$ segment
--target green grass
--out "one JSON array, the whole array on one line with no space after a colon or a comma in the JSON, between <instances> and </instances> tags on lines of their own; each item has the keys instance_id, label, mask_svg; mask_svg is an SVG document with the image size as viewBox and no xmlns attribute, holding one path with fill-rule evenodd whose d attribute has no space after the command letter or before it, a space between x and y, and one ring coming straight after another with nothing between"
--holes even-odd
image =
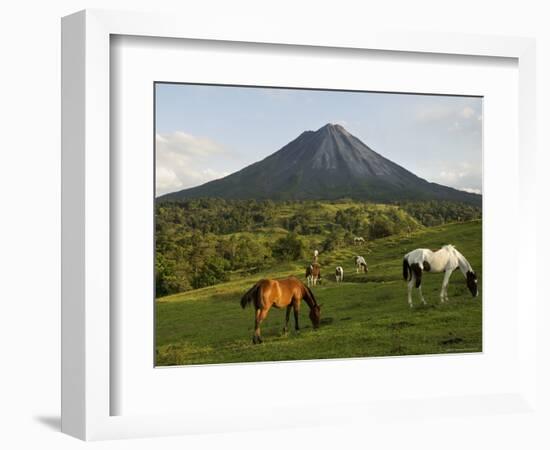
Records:
<instances>
[{"instance_id":1,"label":"green grass","mask_svg":"<svg viewBox=\"0 0 550 450\"><path fill-rule=\"evenodd\" d=\"M380 356L470 352L482 351L482 289L481 220L424 229L408 235L400 235L373 241L366 247L351 246L319 256L322 266L323 284L313 288L317 301L323 305L321 327L313 331L308 316L308 306L303 302L300 318L301 332L283 335L284 310L272 309L262 327L263 345L253 345L251 341L253 330L253 308L241 309L239 302L243 293L260 278L295 275L302 279L306 262L279 266L273 270L210 287L156 299L156 365L176 365ZM480 293L478 298L472 299L460 270L452 275L448 290L450 302L439 304L439 293L443 274L426 274L423 278L423 292L428 304L423 306L413 291L414 308L410 310L406 298L406 284L402 279L402 256L410 250L421 247L436 249L447 243L454 244L468 259L478 274ZM356 274L353 259L357 253L364 255L369 265L369 274ZM345 273L344 283L336 285L333 274L335 265L343 265Z\"/></svg>"}]
</instances>

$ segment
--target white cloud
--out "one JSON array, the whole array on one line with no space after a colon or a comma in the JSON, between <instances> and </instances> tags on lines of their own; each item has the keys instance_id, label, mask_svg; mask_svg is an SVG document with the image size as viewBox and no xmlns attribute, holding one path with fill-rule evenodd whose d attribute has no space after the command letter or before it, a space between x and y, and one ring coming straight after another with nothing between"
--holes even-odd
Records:
<instances>
[{"instance_id":1,"label":"white cloud","mask_svg":"<svg viewBox=\"0 0 550 450\"><path fill-rule=\"evenodd\" d=\"M464 118L467 119L474 117L476 113L474 109L469 106L465 106L459 113L459 115Z\"/></svg>"},{"instance_id":2,"label":"white cloud","mask_svg":"<svg viewBox=\"0 0 550 450\"><path fill-rule=\"evenodd\" d=\"M414 120L419 123L432 124L439 126L445 126L448 131L453 133L460 132L479 132L480 128L481 114L477 112L475 108L467 105L459 108L449 104L444 105L442 104L424 104L416 108L413 114Z\"/></svg>"},{"instance_id":3,"label":"white cloud","mask_svg":"<svg viewBox=\"0 0 550 450\"><path fill-rule=\"evenodd\" d=\"M156 196L174 191L198 185L227 175L227 172L214 169L211 165L212 158L219 157L225 153L224 148L212 140L207 138L194 136L184 132L179 131L175 132L156 135Z\"/></svg>"},{"instance_id":4,"label":"white cloud","mask_svg":"<svg viewBox=\"0 0 550 450\"><path fill-rule=\"evenodd\" d=\"M460 188L460 190L471 193L480 194L482 193L481 189L477 188L473 188L465 187L464 188Z\"/></svg>"},{"instance_id":5,"label":"white cloud","mask_svg":"<svg viewBox=\"0 0 550 450\"><path fill-rule=\"evenodd\" d=\"M446 119L455 115L455 109L449 106L441 105L424 105L417 108L414 114L415 119L420 122L428 122L437 121L441 120Z\"/></svg>"},{"instance_id":6,"label":"white cloud","mask_svg":"<svg viewBox=\"0 0 550 450\"><path fill-rule=\"evenodd\" d=\"M468 176L468 172L448 171L441 171L439 174L439 180L444 181L447 183L452 184L467 176Z\"/></svg>"},{"instance_id":7,"label":"white cloud","mask_svg":"<svg viewBox=\"0 0 550 450\"><path fill-rule=\"evenodd\" d=\"M349 123L345 120L339 119L341 120L335 120L330 122L334 124L340 125L345 128L348 127L349 127Z\"/></svg>"},{"instance_id":8,"label":"white cloud","mask_svg":"<svg viewBox=\"0 0 550 450\"><path fill-rule=\"evenodd\" d=\"M431 179L437 183L452 187L461 190L468 192L481 194L481 168L468 162L461 162L451 167L447 166L440 171Z\"/></svg>"}]
</instances>

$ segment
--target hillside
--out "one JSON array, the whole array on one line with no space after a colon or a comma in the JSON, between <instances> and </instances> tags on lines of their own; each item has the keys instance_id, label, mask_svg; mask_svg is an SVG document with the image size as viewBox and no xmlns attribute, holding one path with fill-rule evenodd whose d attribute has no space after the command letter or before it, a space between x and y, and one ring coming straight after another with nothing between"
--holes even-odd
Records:
<instances>
[{"instance_id":1,"label":"hillside","mask_svg":"<svg viewBox=\"0 0 550 450\"><path fill-rule=\"evenodd\" d=\"M233 199L309 200L314 199L328 200L346 198L379 202L390 202L408 200L442 200L463 202L475 205L481 205L481 196L457 190L449 187L426 181L374 151L340 125L328 124L316 131L306 131L282 148L266 158L223 178L209 182L199 186L164 195L158 201L207 197Z\"/></svg>"},{"instance_id":2,"label":"hillside","mask_svg":"<svg viewBox=\"0 0 550 450\"><path fill-rule=\"evenodd\" d=\"M481 218L481 210L470 205L442 202L409 203L398 205L374 204L348 200L334 201L279 202L246 200L197 199L185 201L160 203L156 207L156 295L161 296L203 287L227 281L235 277L266 270L284 261L293 261L310 256L314 249L327 253L344 247L352 243L355 236L361 236L369 242L397 233L410 233L428 226Z\"/></svg>"},{"instance_id":3,"label":"hillside","mask_svg":"<svg viewBox=\"0 0 550 450\"><path fill-rule=\"evenodd\" d=\"M371 241L365 248L350 244L320 254L324 284L313 289L318 301L323 304L321 327L315 332L307 318L307 306L301 313L302 333L282 335L283 311L272 310L262 328L264 345L252 345L253 313L251 309L241 310L239 300L244 291L260 278L296 275L302 279L306 258L293 262L284 262L253 274L238 276L216 285L156 299L156 365L170 365L354 357L466 352L482 351L482 297L471 298L460 272L453 273L449 288L450 303L439 304L438 294L442 280L441 274L424 276L423 291L429 305L422 306L415 295L415 308L410 311L406 299L406 284L401 277L401 261L404 254L416 247L436 248L451 242L468 258L478 275L482 290L481 220L424 228ZM358 252L365 256L370 268L368 275L354 273L353 258ZM344 267L344 283L337 285L334 281L333 271L336 264Z\"/></svg>"}]
</instances>

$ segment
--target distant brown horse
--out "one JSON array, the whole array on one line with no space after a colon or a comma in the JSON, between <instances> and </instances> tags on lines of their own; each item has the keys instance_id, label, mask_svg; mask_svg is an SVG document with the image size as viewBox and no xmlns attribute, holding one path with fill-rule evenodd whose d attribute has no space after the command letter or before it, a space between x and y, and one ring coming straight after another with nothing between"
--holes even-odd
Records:
<instances>
[{"instance_id":1,"label":"distant brown horse","mask_svg":"<svg viewBox=\"0 0 550 450\"><path fill-rule=\"evenodd\" d=\"M295 277L277 280L271 279L263 279L257 282L250 290L245 293L240 302L243 309L251 302L255 308L255 328L254 335L252 340L254 344L262 343L260 328L261 321L265 320L269 311L272 306L279 309L286 307L286 319L284 329L284 333L288 333L288 327L291 307L294 311L295 327L296 331L299 331L299 315L301 300L303 299L308 305L310 309L309 316L314 328L318 328L320 323L320 311L321 305L317 304L316 300L311 290Z\"/></svg>"},{"instance_id":2,"label":"distant brown horse","mask_svg":"<svg viewBox=\"0 0 550 450\"><path fill-rule=\"evenodd\" d=\"M305 276L307 281L307 285L310 286L314 286L321 280L320 265L317 263L312 263L312 264L306 267L306 271Z\"/></svg>"}]
</instances>

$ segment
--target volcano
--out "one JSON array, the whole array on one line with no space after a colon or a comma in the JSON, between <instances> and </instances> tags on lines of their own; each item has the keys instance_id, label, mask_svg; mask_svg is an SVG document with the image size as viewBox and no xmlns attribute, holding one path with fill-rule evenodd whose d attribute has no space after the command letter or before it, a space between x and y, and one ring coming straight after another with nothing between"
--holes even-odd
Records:
<instances>
[{"instance_id":1,"label":"volcano","mask_svg":"<svg viewBox=\"0 0 550 450\"><path fill-rule=\"evenodd\" d=\"M464 202L475 205L481 205L481 196L426 181L374 151L340 125L328 124L315 131L305 131L278 151L263 159L221 179L211 181L199 186L164 195L159 200L174 200L204 197L215 197L229 199L317 200L330 200L344 198L377 202L387 202L411 200L443 200Z\"/></svg>"}]
</instances>

